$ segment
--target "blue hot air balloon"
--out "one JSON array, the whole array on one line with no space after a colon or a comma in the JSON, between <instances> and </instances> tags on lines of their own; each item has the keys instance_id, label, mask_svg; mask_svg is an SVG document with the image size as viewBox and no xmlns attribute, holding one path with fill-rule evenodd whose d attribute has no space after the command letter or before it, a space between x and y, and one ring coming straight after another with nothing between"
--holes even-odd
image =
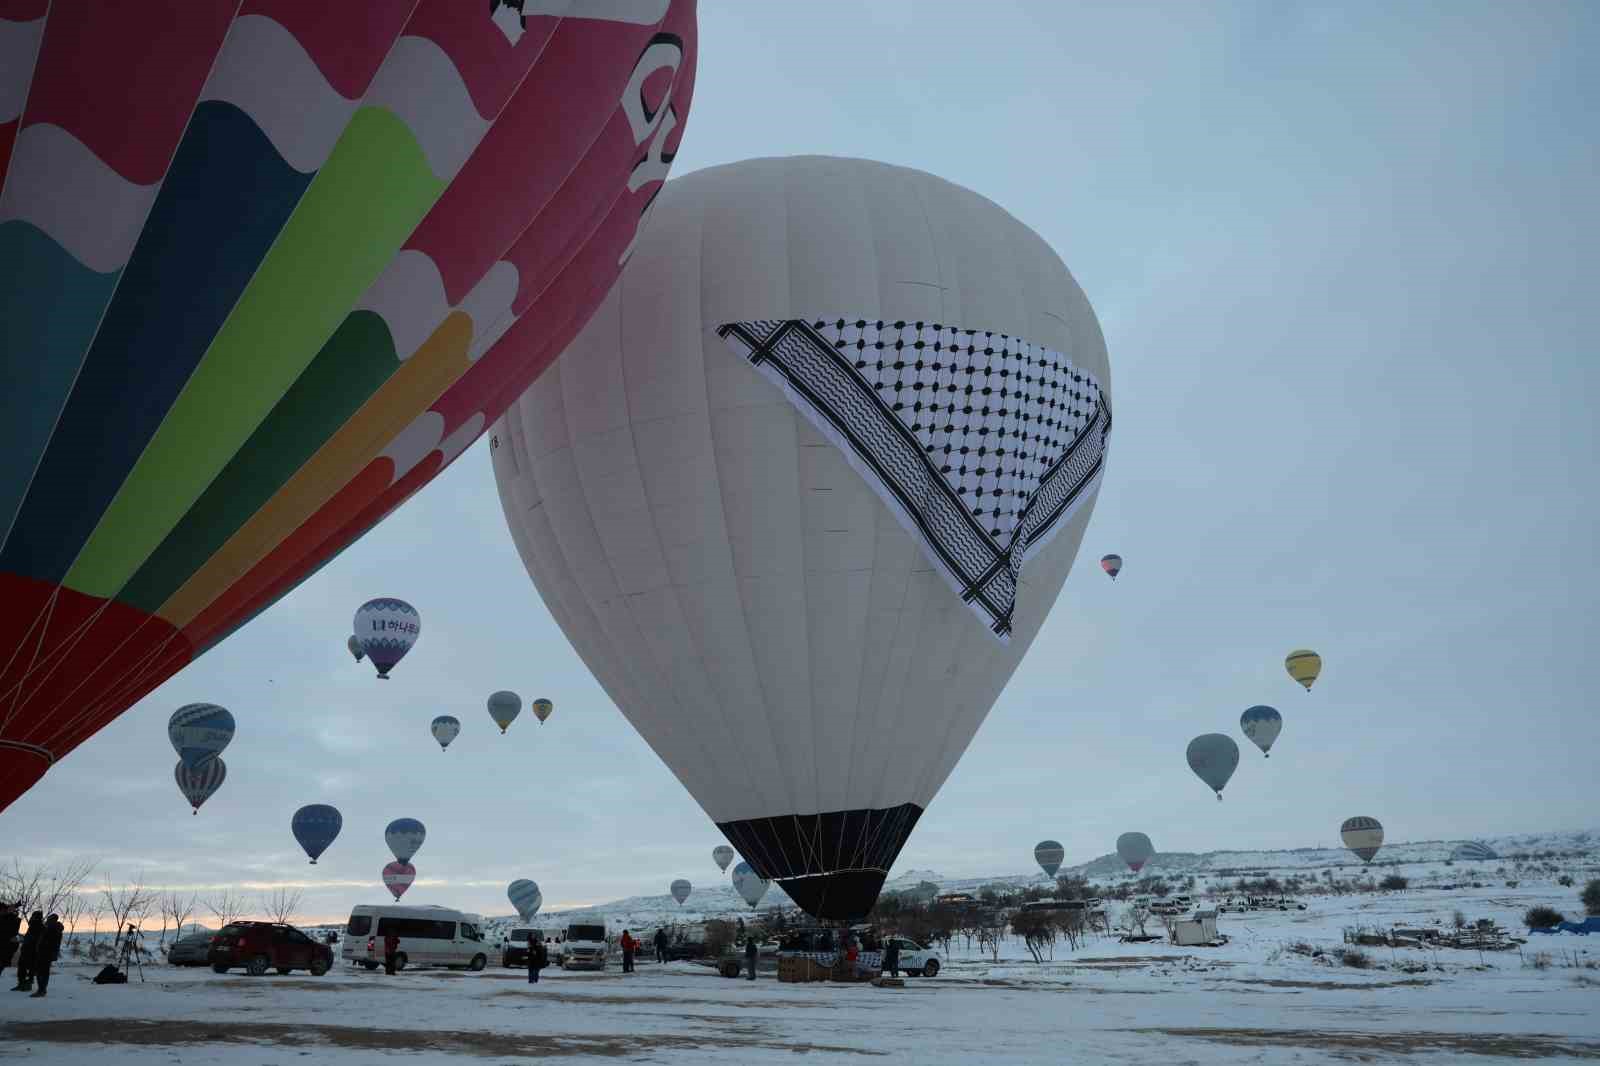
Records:
<instances>
[{"instance_id":1,"label":"blue hot air balloon","mask_svg":"<svg viewBox=\"0 0 1600 1066\"><path fill-rule=\"evenodd\" d=\"M426 834L425 826L418 820L411 818L400 818L390 822L385 831L385 841L400 864L407 864L423 844Z\"/></svg>"},{"instance_id":2,"label":"blue hot air balloon","mask_svg":"<svg viewBox=\"0 0 1600 1066\"><path fill-rule=\"evenodd\" d=\"M193 703L181 707L170 716L168 728L169 739L184 765L192 770L203 762L220 754L229 744L235 733L236 726L234 718L228 710L218 705L207 703Z\"/></svg>"},{"instance_id":3,"label":"blue hot air balloon","mask_svg":"<svg viewBox=\"0 0 1600 1066\"><path fill-rule=\"evenodd\" d=\"M1222 791L1237 767L1240 755L1237 744L1225 734L1203 734L1190 742L1186 753L1188 763L1192 771L1214 790L1220 802L1222 798Z\"/></svg>"},{"instance_id":4,"label":"blue hot air balloon","mask_svg":"<svg viewBox=\"0 0 1600 1066\"><path fill-rule=\"evenodd\" d=\"M432 721L430 729L434 738L440 745L442 749L446 749L449 745L460 733L460 721L456 717L448 715L436 716Z\"/></svg>"},{"instance_id":5,"label":"blue hot air balloon","mask_svg":"<svg viewBox=\"0 0 1600 1066\"><path fill-rule=\"evenodd\" d=\"M508 899L524 921L531 921L542 905L542 893L537 883L529 879L518 879L509 884L507 892Z\"/></svg>"},{"instance_id":6,"label":"blue hot air balloon","mask_svg":"<svg viewBox=\"0 0 1600 1066\"><path fill-rule=\"evenodd\" d=\"M1269 757L1270 749L1281 731L1282 719L1280 712L1269 706L1257 705L1249 708L1240 716L1241 730L1263 753L1264 757Z\"/></svg>"},{"instance_id":7,"label":"blue hot air balloon","mask_svg":"<svg viewBox=\"0 0 1600 1066\"><path fill-rule=\"evenodd\" d=\"M342 815L335 807L324 804L310 804L302 807L295 812L291 820L292 833L309 857L311 864L315 864L320 856L338 836L342 827Z\"/></svg>"}]
</instances>

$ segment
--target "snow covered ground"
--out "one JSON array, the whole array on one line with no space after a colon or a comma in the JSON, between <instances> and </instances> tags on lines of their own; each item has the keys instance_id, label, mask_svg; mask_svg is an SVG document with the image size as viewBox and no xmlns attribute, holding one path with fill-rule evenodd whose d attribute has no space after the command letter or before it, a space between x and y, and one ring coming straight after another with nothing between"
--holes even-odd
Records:
<instances>
[{"instance_id":1,"label":"snow covered ground","mask_svg":"<svg viewBox=\"0 0 1600 1066\"><path fill-rule=\"evenodd\" d=\"M1519 930L1522 911L1538 902L1573 910L1573 888L1521 879L1518 886L1308 897L1308 910L1222 916L1218 927L1233 939L1222 948L1180 948L1091 937L1080 949L1036 965L1018 940L1004 943L998 961L957 947L939 978L909 980L903 990L828 984L781 984L768 972L756 983L723 979L695 964L641 965L635 975L548 973L536 988L517 972L408 971L396 976L339 968L325 977L216 975L207 970L148 966L144 984L93 986L91 967L68 965L56 977L47 1000L0 992L0 1059L45 1063L192 1064L371 1063L383 1057L418 1066L471 1059L500 1063L554 1058L689 1063L794 1062L795 1056L935 1063L1043 1062L1116 1063L1585 1061L1600 1059L1600 937L1532 937L1520 953L1366 949L1374 968L1358 969L1291 951L1291 945L1336 948L1346 927L1449 923L1454 910Z\"/></svg>"}]
</instances>

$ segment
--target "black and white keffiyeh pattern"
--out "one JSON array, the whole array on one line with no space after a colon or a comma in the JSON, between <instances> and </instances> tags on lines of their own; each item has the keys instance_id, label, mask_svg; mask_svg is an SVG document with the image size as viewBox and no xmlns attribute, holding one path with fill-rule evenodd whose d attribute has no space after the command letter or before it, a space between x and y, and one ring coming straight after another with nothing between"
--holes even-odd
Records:
<instances>
[{"instance_id":1,"label":"black and white keffiyeh pattern","mask_svg":"<svg viewBox=\"0 0 1600 1066\"><path fill-rule=\"evenodd\" d=\"M1098 381L1061 354L1007 335L934 323L839 318L741 321L718 326L719 335L787 393L816 428L835 443L921 543L936 566L1002 642L1009 637L1020 571L1029 554L1046 543L1088 494L1103 465L1112 416Z\"/></svg>"}]
</instances>

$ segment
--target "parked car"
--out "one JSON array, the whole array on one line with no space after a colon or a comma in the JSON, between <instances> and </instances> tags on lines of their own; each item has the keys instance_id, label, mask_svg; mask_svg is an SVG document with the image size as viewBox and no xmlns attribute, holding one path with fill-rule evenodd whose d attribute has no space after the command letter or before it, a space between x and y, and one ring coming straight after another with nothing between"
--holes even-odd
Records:
<instances>
[{"instance_id":1,"label":"parked car","mask_svg":"<svg viewBox=\"0 0 1600 1066\"><path fill-rule=\"evenodd\" d=\"M191 934L175 939L168 949L168 960L170 964L180 966L202 966L210 963L209 950L214 934L206 932Z\"/></svg>"},{"instance_id":2,"label":"parked car","mask_svg":"<svg viewBox=\"0 0 1600 1066\"><path fill-rule=\"evenodd\" d=\"M902 936L887 938L898 945L900 950L899 965L900 969L908 974L935 977L941 970L941 960L936 952Z\"/></svg>"},{"instance_id":3,"label":"parked car","mask_svg":"<svg viewBox=\"0 0 1600 1066\"><path fill-rule=\"evenodd\" d=\"M333 961L333 952L327 945L318 943L301 931L286 924L249 921L230 923L211 938L207 958L214 972L223 974L233 967L242 967L251 976L261 976L273 967L282 975L298 969L306 970L316 977L326 973Z\"/></svg>"}]
</instances>

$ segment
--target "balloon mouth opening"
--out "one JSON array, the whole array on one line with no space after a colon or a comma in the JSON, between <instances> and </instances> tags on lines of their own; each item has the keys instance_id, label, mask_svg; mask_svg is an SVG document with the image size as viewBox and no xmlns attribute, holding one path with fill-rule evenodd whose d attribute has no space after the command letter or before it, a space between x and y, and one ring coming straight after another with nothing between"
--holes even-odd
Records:
<instances>
[{"instance_id":1,"label":"balloon mouth opening","mask_svg":"<svg viewBox=\"0 0 1600 1066\"><path fill-rule=\"evenodd\" d=\"M313 865L317 864L317 860L313 858L309 860L309 864Z\"/></svg>"}]
</instances>

